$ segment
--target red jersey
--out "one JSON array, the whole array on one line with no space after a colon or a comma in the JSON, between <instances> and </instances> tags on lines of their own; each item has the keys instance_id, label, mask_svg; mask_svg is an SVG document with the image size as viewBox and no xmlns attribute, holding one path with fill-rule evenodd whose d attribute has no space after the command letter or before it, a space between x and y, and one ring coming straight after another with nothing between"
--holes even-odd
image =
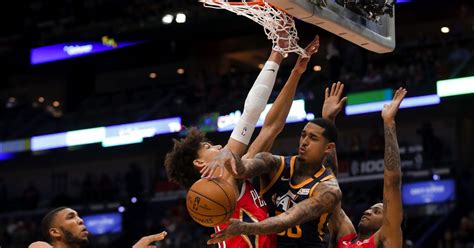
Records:
<instances>
[{"instance_id":1,"label":"red jersey","mask_svg":"<svg viewBox=\"0 0 474 248\"><path fill-rule=\"evenodd\" d=\"M375 248L375 234L369 237L369 238L362 241L353 241L357 238L357 234L353 233L354 234L349 234L339 239L337 243L337 248Z\"/></svg>"},{"instance_id":2,"label":"red jersey","mask_svg":"<svg viewBox=\"0 0 474 248\"><path fill-rule=\"evenodd\" d=\"M259 195L253 186L248 180L244 180L234 213L232 214L231 218L238 219L245 222L259 222L269 217L267 205L263 199ZM219 248L251 248L255 247L264 248L272 248L276 247L276 239L275 235L240 235L229 239L223 242L219 243ZM228 222L215 227L215 231L218 232L224 229L228 226Z\"/></svg>"}]
</instances>

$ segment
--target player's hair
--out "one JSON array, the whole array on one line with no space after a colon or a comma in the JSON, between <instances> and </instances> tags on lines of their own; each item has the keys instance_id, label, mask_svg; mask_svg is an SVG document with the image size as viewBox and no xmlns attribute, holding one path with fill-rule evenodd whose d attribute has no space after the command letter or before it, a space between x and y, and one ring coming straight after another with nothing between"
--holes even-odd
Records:
<instances>
[{"instance_id":1,"label":"player's hair","mask_svg":"<svg viewBox=\"0 0 474 248\"><path fill-rule=\"evenodd\" d=\"M335 125L331 121L321 118L317 118L310 121L310 122L324 128L324 130L322 134L329 142L337 142L337 138L338 134L337 133L337 129Z\"/></svg>"},{"instance_id":2,"label":"player's hair","mask_svg":"<svg viewBox=\"0 0 474 248\"><path fill-rule=\"evenodd\" d=\"M205 135L196 128L192 128L188 129L188 133L186 137L178 140L174 139L174 145L171 151L166 154L165 162L164 164L169 180L178 184L188 190L193 184L195 182L201 178L200 174L194 167L193 162L198 156L198 152L201 147L201 143L206 141Z\"/></svg>"},{"instance_id":3,"label":"player's hair","mask_svg":"<svg viewBox=\"0 0 474 248\"><path fill-rule=\"evenodd\" d=\"M52 224L58 212L68 208L63 206L64 207L59 207L52 210L46 214L42 220L41 225L41 231L44 238L47 242L51 244L53 241L53 240L49 233L49 230L52 226Z\"/></svg>"}]
</instances>

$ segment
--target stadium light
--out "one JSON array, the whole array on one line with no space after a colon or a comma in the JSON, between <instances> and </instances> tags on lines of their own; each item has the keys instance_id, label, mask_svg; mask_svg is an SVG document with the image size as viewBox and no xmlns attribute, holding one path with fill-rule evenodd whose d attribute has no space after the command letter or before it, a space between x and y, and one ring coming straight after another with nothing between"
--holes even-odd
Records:
<instances>
[{"instance_id":1,"label":"stadium light","mask_svg":"<svg viewBox=\"0 0 474 248\"><path fill-rule=\"evenodd\" d=\"M183 13L178 13L176 16L176 22L179 23L185 23L186 21L186 15Z\"/></svg>"},{"instance_id":2,"label":"stadium light","mask_svg":"<svg viewBox=\"0 0 474 248\"><path fill-rule=\"evenodd\" d=\"M447 27L442 27L441 30L442 33L446 33L445 34L450 32L450 29Z\"/></svg>"},{"instance_id":3,"label":"stadium light","mask_svg":"<svg viewBox=\"0 0 474 248\"><path fill-rule=\"evenodd\" d=\"M459 95L472 94L474 93L474 75L469 77L457 78L453 79L443 80L437 81L437 94L441 97L455 96Z\"/></svg>"},{"instance_id":4,"label":"stadium light","mask_svg":"<svg viewBox=\"0 0 474 248\"><path fill-rule=\"evenodd\" d=\"M174 18L173 15L169 14L167 14L163 16L162 19L163 24L170 24L172 23Z\"/></svg>"}]
</instances>

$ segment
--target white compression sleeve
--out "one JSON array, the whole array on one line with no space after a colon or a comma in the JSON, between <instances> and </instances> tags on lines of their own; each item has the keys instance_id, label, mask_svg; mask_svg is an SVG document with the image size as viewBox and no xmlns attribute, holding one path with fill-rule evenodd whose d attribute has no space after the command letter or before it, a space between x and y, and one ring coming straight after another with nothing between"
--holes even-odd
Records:
<instances>
[{"instance_id":1,"label":"white compression sleeve","mask_svg":"<svg viewBox=\"0 0 474 248\"><path fill-rule=\"evenodd\" d=\"M257 122L261 114L265 108L274 85L279 67L279 64L272 61L267 61L248 94L245 103L243 113L233 131L230 137L248 146Z\"/></svg>"}]
</instances>

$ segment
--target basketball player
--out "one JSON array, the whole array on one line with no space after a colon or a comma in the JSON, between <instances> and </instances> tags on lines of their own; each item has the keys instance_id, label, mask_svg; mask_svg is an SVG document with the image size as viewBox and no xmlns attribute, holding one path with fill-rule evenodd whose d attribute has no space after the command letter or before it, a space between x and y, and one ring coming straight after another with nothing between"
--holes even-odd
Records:
<instances>
[{"instance_id":1,"label":"basketball player","mask_svg":"<svg viewBox=\"0 0 474 248\"><path fill-rule=\"evenodd\" d=\"M328 216L340 201L341 193L333 174L322 165L323 158L334 148L337 137L337 130L331 121L320 118L308 123L301 132L300 144L297 156L288 157L276 156L266 152L257 154L253 159L241 159L233 154L229 149L222 149L219 157L220 163L225 165L228 171L237 178L248 178L260 176L263 186L260 191L270 208L270 214L275 216L258 223L245 223L231 218L229 228L212 235L207 244L213 244L237 235L256 235L278 233L277 240L278 247L326 247L327 224ZM331 91L326 90L325 99L325 105L322 110L326 115L335 117L340 111L347 98L341 98L344 86L339 82L331 87Z\"/></svg>"},{"instance_id":2,"label":"basketball player","mask_svg":"<svg viewBox=\"0 0 474 248\"><path fill-rule=\"evenodd\" d=\"M56 248L65 247L69 248L80 247L87 247L89 242L88 237L89 234L83 221L75 210L65 207L59 207L49 212L43 219L41 225L43 235L48 242L40 242L42 241L35 242L29 245L29 248ZM135 248L142 248L149 247L149 244L155 241L163 240L167 234L166 232L160 232L162 233L143 237L132 247Z\"/></svg>"},{"instance_id":3,"label":"basketball player","mask_svg":"<svg viewBox=\"0 0 474 248\"><path fill-rule=\"evenodd\" d=\"M340 205L336 208L330 222L331 227L337 240L336 247L341 248L358 248L393 247L402 247L402 232L401 227L403 211L400 191L401 183L401 164L396 133L395 117L401 103L407 92L405 88L399 88L395 93L392 102L384 107L381 113L384 125L385 142L384 165L384 174L383 203L377 203L365 211L358 225L358 233L349 218L342 209ZM337 172L337 165L334 171Z\"/></svg>"},{"instance_id":4,"label":"basketball player","mask_svg":"<svg viewBox=\"0 0 474 248\"><path fill-rule=\"evenodd\" d=\"M188 189L195 182L201 178L200 170L218 154L222 147L205 141L204 135L192 128L186 138L176 141L172 151L167 154L165 161L165 165L169 179ZM273 51L269 59L247 97L242 117L232 133L226 147L240 157L244 154L257 121L265 106L274 83L279 65L283 58L281 54ZM278 134L282 131L293 100L298 82L301 76L306 69L310 58L299 57L297 62L288 80L276 100L265 119L263 127L256 139L250 147L246 156L253 157L257 152L269 150ZM238 197L237 205L232 217L247 221L260 221L268 217L268 212L266 204L248 180L236 180L226 169L220 169L214 172L235 187ZM262 235L253 237L243 235L219 244L220 247L275 247L275 241L273 236ZM312 55L317 52L319 45L319 37L317 36L306 48L307 55ZM225 224L215 227L216 232L227 226Z\"/></svg>"}]
</instances>

